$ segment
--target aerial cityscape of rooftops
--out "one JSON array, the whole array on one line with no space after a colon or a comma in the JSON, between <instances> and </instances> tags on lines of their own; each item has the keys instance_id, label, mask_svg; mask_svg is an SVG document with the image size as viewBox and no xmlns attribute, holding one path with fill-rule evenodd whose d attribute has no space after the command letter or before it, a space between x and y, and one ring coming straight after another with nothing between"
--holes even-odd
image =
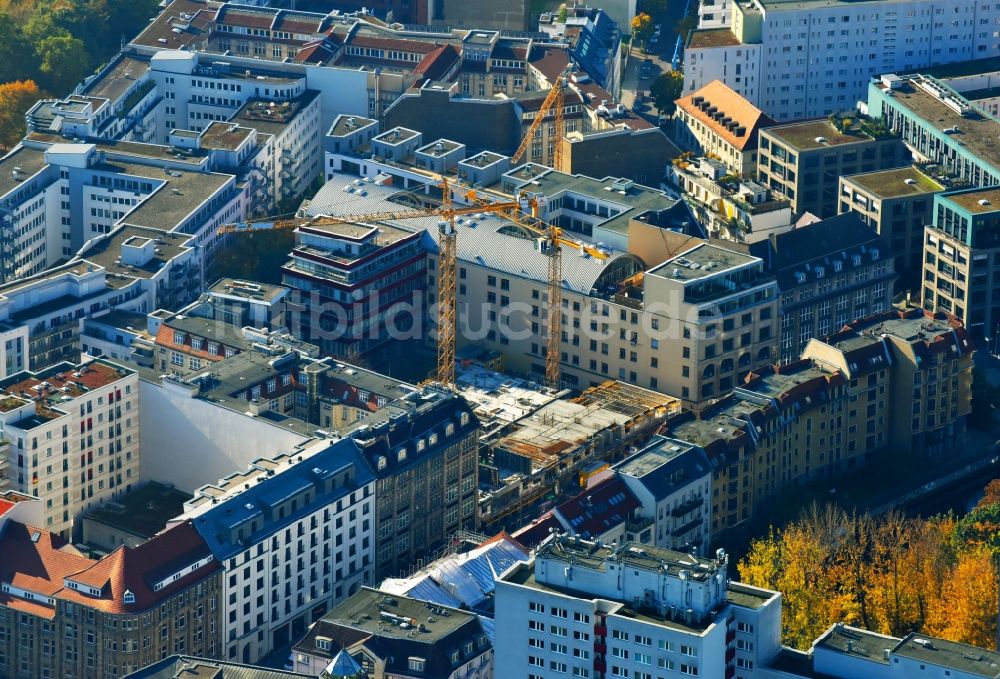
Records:
<instances>
[{"instance_id":1,"label":"aerial cityscape of rooftops","mask_svg":"<svg viewBox=\"0 0 1000 679\"><path fill-rule=\"evenodd\" d=\"M57 3L0 3L0 413L0 679L571 679L829 679L1000 678L1000 2L980 0L122 0Z\"/></svg>"}]
</instances>

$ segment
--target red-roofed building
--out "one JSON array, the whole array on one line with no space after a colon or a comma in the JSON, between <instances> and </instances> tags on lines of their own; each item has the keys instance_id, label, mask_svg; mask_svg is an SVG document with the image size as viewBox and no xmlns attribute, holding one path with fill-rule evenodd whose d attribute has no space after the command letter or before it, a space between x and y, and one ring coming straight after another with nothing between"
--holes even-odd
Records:
<instances>
[{"instance_id":1,"label":"red-roofed building","mask_svg":"<svg viewBox=\"0 0 1000 679\"><path fill-rule=\"evenodd\" d=\"M8 444L6 477L10 488L39 498L45 503L42 526L69 539L73 536L76 517L86 510L109 500L130 489L139 476L138 376L136 371L99 359L83 364L60 363L38 372L22 372L0 381L0 424Z\"/></svg>"},{"instance_id":2,"label":"red-roofed building","mask_svg":"<svg viewBox=\"0 0 1000 679\"><path fill-rule=\"evenodd\" d=\"M137 548L123 546L98 560L88 557L54 533L11 520L0 528L0 676L56 677L60 676L103 677L123 676L172 653L187 653L216 658L221 650L221 567L189 521L162 532Z\"/></svg>"}]
</instances>

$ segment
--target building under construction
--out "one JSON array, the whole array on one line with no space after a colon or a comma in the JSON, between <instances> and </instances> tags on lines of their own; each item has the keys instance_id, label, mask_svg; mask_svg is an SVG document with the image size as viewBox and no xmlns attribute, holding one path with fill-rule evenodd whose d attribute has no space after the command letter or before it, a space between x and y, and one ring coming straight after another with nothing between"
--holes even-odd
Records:
<instances>
[{"instance_id":1,"label":"building under construction","mask_svg":"<svg viewBox=\"0 0 1000 679\"><path fill-rule=\"evenodd\" d=\"M504 434L482 442L484 462L493 474L489 489L480 488L480 514L482 525L491 530L518 525L522 518L536 515L536 505L555 500L578 489L580 470L597 460L616 461L635 451L672 416L680 412L682 403L673 397L619 381L608 381L585 391L577 398L555 400L511 423Z\"/></svg>"}]
</instances>

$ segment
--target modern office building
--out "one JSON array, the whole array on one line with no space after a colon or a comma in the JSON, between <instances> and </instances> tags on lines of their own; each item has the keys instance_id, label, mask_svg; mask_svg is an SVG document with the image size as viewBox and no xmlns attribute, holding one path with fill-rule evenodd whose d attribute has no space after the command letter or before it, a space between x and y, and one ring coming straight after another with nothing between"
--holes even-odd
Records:
<instances>
[{"instance_id":1,"label":"modern office building","mask_svg":"<svg viewBox=\"0 0 1000 679\"><path fill-rule=\"evenodd\" d=\"M0 382L0 416L5 440L9 441L9 482L12 489L38 497L44 501L42 528L69 540L78 539L81 533L78 517L83 512L130 490L139 481L140 471L138 376L134 370L100 360L82 364L58 363L42 371L17 373Z\"/></svg>"},{"instance_id":2,"label":"modern office building","mask_svg":"<svg viewBox=\"0 0 1000 679\"><path fill-rule=\"evenodd\" d=\"M98 559L87 557L57 535L38 527L7 521L0 532L0 584L0 674L11 677L78 677L93 679L124 676L173 653L193 653L214 658L221 650L222 579L220 565L190 522L181 523L134 548L123 546Z\"/></svg>"},{"instance_id":3,"label":"modern office building","mask_svg":"<svg viewBox=\"0 0 1000 679\"><path fill-rule=\"evenodd\" d=\"M721 549L712 560L634 542L608 546L557 533L539 545L529 563L515 565L499 576L496 585L496 647L501 651L494 657L495 676L546 679L564 676L653 676L752 677L754 668L771 660L780 650L781 594L728 581L728 557Z\"/></svg>"},{"instance_id":4,"label":"modern office building","mask_svg":"<svg viewBox=\"0 0 1000 679\"><path fill-rule=\"evenodd\" d=\"M837 0L813 0L799 4L775 0L754 0L729 3L730 18L726 28L712 27L692 31L685 52L685 93L694 92L713 80L721 80L767 114L780 121L809 118L853 109L857 101L864 99L871 76L1000 55L1000 44L990 27L1000 15L1000 8L985 0L949 0L945 3L923 0L904 5L891 1L844 2Z\"/></svg>"},{"instance_id":5,"label":"modern office building","mask_svg":"<svg viewBox=\"0 0 1000 679\"><path fill-rule=\"evenodd\" d=\"M795 214L810 213L820 218L834 217L838 211L839 180L841 176L902 166L910 164L910 153L898 136L884 132L868 122L858 125L851 120L837 119L836 123L823 119L770 127L761 131L757 178L760 183L791 202Z\"/></svg>"},{"instance_id":6,"label":"modern office building","mask_svg":"<svg viewBox=\"0 0 1000 679\"><path fill-rule=\"evenodd\" d=\"M934 196L933 223L925 230L923 252L923 303L925 310L950 312L958 317L976 337L994 337L1000 321L1000 191L996 187L983 189L964 189L945 192Z\"/></svg>"},{"instance_id":7,"label":"modern office building","mask_svg":"<svg viewBox=\"0 0 1000 679\"><path fill-rule=\"evenodd\" d=\"M1000 155L993 141L1000 127L997 119L971 103L960 94L930 76L919 75L899 76L889 74L869 83L866 107L867 114L901 137L912 150L916 159L937 164L939 173L957 181L963 181L973 186L988 187L1000 184Z\"/></svg>"},{"instance_id":8,"label":"modern office building","mask_svg":"<svg viewBox=\"0 0 1000 679\"><path fill-rule=\"evenodd\" d=\"M910 166L841 177L838 213L855 212L887 242L895 262L895 270L899 277L897 287L918 291L923 267L924 230L932 223L934 196L946 189L945 185L914 166Z\"/></svg>"},{"instance_id":9,"label":"modern office building","mask_svg":"<svg viewBox=\"0 0 1000 679\"><path fill-rule=\"evenodd\" d=\"M751 245L750 252L762 258L768 271L776 278L781 295L780 362L785 363L797 360L811 337L823 338L839 330L851 321L889 310L893 298L894 262L886 240L854 214L844 214L802 226Z\"/></svg>"}]
</instances>

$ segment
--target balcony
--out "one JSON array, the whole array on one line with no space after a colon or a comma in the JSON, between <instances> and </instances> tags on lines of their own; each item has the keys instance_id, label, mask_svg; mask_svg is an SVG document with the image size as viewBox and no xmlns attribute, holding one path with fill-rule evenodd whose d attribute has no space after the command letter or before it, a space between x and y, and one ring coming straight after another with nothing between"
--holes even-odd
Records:
<instances>
[{"instance_id":1,"label":"balcony","mask_svg":"<svg viewBox=\"0 0 1000 679\"><path fill-rule=\"evenodd\" d=\"M594 632L595 636L602 637L602 638L607 636L607 627L602 625L594 625Z\"/></svg>"},{"instance_id":2,"label":"balcony","mask_svg":"<svg viewBox=\"0 0 1000 679\"><path fill-rule=\"evenodd\" d=\"M672 537L678 537L688 533L700 525L702 520L698 517L684 524L680 527L671 532Z\"/></svg>"},{"instance_id":3,"label":"balcony","mask_svg":"<svg viewBox=\"0 0 1000 679\"><path fill-rule=\"evenodd\" d=\"M699 497L688 501L675 508L671 512L671 516L675 518L679 518L702 506L703 502Z\"/></svg>"}]
</instances>

